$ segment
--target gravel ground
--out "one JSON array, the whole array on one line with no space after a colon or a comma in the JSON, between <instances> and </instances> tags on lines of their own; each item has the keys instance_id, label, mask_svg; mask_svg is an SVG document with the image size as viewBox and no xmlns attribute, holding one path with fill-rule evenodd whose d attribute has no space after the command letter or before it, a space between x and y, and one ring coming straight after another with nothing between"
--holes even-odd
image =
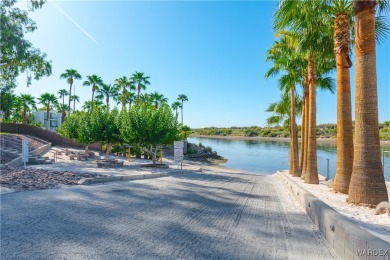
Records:
<instances>
[{"instance_id":1,"label":"gravel ground","mask_svg":"<svg viewBox=\"0 0 390 260\"><path fill-rule=\"evenodd\" d=\"M90 186L77 186L64 189L55 189L9 193L1 196L1 259L196 259L331 259L336 257L325 240L307 216L288 195L283 185L276 176L263 176L233 173L225 173L221 168L219 173L206 170L202 173L190 173L155 179L112 183Z\"/></svg>"},{"instance_id":2,"label":"gravel ground","mask_svg":"<svg viewBox=\"0 0 390 260\"><path fill-rule=\"evenodd\" d=\"M26 140L29 142L29 146L30 150L34 150L45 144L48 144L45 141L36 139L36 138L24 135L17 135L1 134L0 137L0 148L13 149L11 150L16 151L20 153L22 152L22 140ZM20 155L7 152L2 149L0 149L0 163L3 164L7 163L20 156Z\"/></svg>"},{"instance_id":3,"label":"gravel ground","mask_svg":"<svg viewBox=\"0 0 390 260\"><path fill-rule=\"evenodd\" d=\"M77 183L80 179L85 178L102 176L101 174L91 173L80 173L68 171L52 171L43 169L35 168L15 168L10 166L4 165L0 165L0 185L4 187L12 189L17 191L30 190L48 189L53 188L57 188L65 186L77 185Z\"/></svg>"}]
</instances>

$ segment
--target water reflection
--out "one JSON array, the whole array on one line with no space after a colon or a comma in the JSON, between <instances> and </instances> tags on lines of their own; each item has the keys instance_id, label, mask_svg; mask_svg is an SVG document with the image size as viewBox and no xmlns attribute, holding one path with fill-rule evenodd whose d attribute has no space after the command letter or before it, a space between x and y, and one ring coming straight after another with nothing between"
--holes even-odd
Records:
<instances>
[{"instance_id":1,"label":"water reflection","mask_svg":"<svg viewBox=\"0 0 390 260\"><path fill-rule=\"evenodd\" d=\"M289 142L252 140L241 140L219 139L194 137L190 137L188 141L197 144L201 143L205 146L210 146L222 156L229 160L223 165L227 167L239 169L255 173L264 174L272 174L279 170L289 169ZM329 177L334 178L336 167L336 144L320 143L317 145L318 169L319 173L325 176L327 175L327 160L329 160ZM390 145L381 147L385 151L385 176L386 180L390 181Z\"/></svg>"}]
</instances>

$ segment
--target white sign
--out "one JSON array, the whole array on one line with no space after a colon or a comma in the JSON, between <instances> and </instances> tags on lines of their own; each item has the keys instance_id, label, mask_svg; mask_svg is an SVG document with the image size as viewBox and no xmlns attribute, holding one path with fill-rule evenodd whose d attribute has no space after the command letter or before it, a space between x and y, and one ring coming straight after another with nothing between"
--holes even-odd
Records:
<instances>
[{"instance_id":1,"label":"white sign","mask_svg":"<svg viewBox=\"0 0 390 260\"><path fill-rule=\"evenodd\" d=\"M174 149L183 149L184 147L184 142L182 141L175 141L174 144Z\"/></svg>"},{"instance_id":2,"label":"white sign","mask_svg":"<svg viewBox=\"0 0 390 260\"><path fill-rule=\"evenodd\" d=\"M183 161L184 156L183 151L184 143L180 141L176 141L178 142L174 142L174 162L177 163L182 163Z\"/></svg>"},{"instance_id":3,"label":"white sign","mask_svg":"<svg viewBox=\"0 0 390 260\"><path fill-rule=\"evenodd\" d=\"M29 145L27 140L22 140L22 162L24 163L28 162L29 150Z\"/></svg>"}]
</instances>

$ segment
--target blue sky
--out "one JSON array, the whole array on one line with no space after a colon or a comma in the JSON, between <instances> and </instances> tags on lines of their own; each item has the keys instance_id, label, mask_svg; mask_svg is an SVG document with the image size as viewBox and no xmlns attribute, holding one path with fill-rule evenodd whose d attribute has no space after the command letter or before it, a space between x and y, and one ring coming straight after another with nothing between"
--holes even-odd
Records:
<instances>
[{"instance_id":1,"label":"blue sky","mask_svg":"<svg viewBox=\"0 0 390 260\"><path fill-rule=\"evenodd\" d=\"M15 93L30 93L37 96L45 92L57 93L61 88L70 89L65 80L59 79L59 75L70 67L78 70L84 79L75 82L76 92L81 102L75 106L80 109L83 103L91 98L91 89L81 85L87 75L96 74L102 77L106 83L111 83L117 78L130 75L136 71L140 71L151 77L151 84L146 92L157 91L165 95L171 104L182 93L186 94L190 100L184 104L184 123L194 128L212 126L248 126L255 125L264 126L266 119L271 114L264 111L269 104L279 100L280 94L275 79L264 80L265 71L272 65L265 62L265 53L275 39L272 29L272 17L277 1L199 1L195 2L179 1L154 1L150 2L132 1L56 1L45 4L42 9L34 12L30 16L37 22L38 30L26 36L37 47L46 53L53 63L53 76L32 82L30 87L26 88L26 75L21 76ZM388 39L377 48L378 91L379 99L379 121L390 120L390 40ZM336 96L326 92L319 91L317 97L317 123L336 123Z\"/></svg>"}]
</instances>

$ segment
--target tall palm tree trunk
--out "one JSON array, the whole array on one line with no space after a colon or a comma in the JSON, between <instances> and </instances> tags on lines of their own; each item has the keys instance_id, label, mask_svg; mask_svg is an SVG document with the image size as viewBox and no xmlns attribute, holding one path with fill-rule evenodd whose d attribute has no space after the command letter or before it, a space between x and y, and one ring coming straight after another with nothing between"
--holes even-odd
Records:
<instances>
[{"instance_id":1,"label":"tall palm tree trunk","mask_svg":"<svg viewBox=\"0 0 390 260\"><path fill-rule=\"evenodd\" d=\"M183 105L184 101L182 99L181 112L181 123L183 126Z\"/></svg>"},{"instance_id":2,"label":"tall palm tree trunk","mask_svg":"<svg viewBox=\"0 0 390 260\"><path fill-rule=\"evenodd\" d=\"M69 83L70 83L69 96L69 104L68 102L69 107L68 110L69 108L68 114L70 115L71 106L71 102L72 88L73 80L74 79L70 78Z\"/></svg>"},{"instance_id":3,"label":"tall palm tree trunk","mask_svg":"<svg viewBox=\"0 0 390 260\"><path fill-rule=\"evenodd\" d=\"M308 79L309 85L309 109L308 114L309 118L308 127L308 135L307 158L307 166L304 183L315 184L319 184L318 172L317 165L317 160L316 129L316 71L314 58L312 52L309 55Z\"/></svg>"},{"instance_id":4,"label":"tall palm tree trunk","mask_svg":"<svg viewBox=\"0 0 390 260\"><path fill-rule=\"evenodd\" d=\"M47 114L46 119L46 130L49 130L49 126L50 114L50 103L49 101L46 109Z\"/></svg>"},{"instance_id":5,"label":"tall palm tree trunk","mask_svg":"<svg viewBox=\"0 0 390 260\"><path fill-rule=\"evenodd\" d=\"M75 112L75 103L76 99L74 99L73 102L73 115Z\"/></svg>"},{"instance_id":6,"label":"tall palm tree trunk","mask_svg":"<svg viewBox=\"0 0 390 260\"><path fill-rule=\"evenodd\" d=\"M292 173L291 173L293 177L297 177L301 176L301 174L299 170L298 147L297 128L295 118L295 112L296 114L295 107L295 86L292 86L290 90L291 92L291 121L290 125L291 129L291 142L290 144L292 148L291 150L292 154L292 162L291 162L293 166L292 169Z\"/></svg>"},{"instance_id":7,"label":"tall palm tree trunk","mask_svg":"<svg viewBox=\"0 0 390 260\"><path fill-rule=\"evenodd\" d=\"M127 94L127 92L125 88L123 88L122 95L123 95L122 98L122 111L124 111L126 106Z\"/></svg>"},{"instance_id":8,"label":"tall palm tree trunk","mask_svg":"<svg viewBox=\"0 0 390 260\"><path fill-rule=\"evenodd\" d=\"M23 112L23 124L26 124L27 122L27 118L26 117L27 111L26 107L24 107Z\"/></svg>"},{"instance_id":9,"label":"tall palm tree trunk","mask_svg":"<svg viewBox=\"0 0 390 260\"><path fill-rule=\"evenodd\" d=\"M350 179L351 179L353 160L353 146L352 123L351 102L350 79L350 74L349 70L351 66L351 62L349 58L350 46L350 26L349 15L346 13L341 13L336 16L334 24L334 41L336 61L337 81L337 161L336 174L334 184L334 191L348 194Z\"/></svg>"},{"instance_id":10,"label":"tall palm tree trunk","mask_svg":"<svg viewBox=\"0 0 390 260\"><path fill-rule=\"evenodd\" d=\"M379 129L378 122L378 107L377 90L376 67L375 30L375 9L376 1L358 1L354 0L355 26L355 92L355 125L354 160L349 192L348 201L355 204L364 204L374 206L383 201L388 201L388 195L383 174L380 153Z\"/></svg>"},{"instance_id":11,"label":"tall palm tree trunk","mask_svg":"<svg viewBox=\"0 0 390 260\"><path fill-rule=\"evenodd\" d=\"M309 93L308 74L308 69L305 73L304 86L304 96L305 104L304 111L305 109L304 126L305 131L304 136L304 148L303 165L302 176L301 176L304 180L307 170L307 166L308 160L307 162L308 154L308 142L309 114Z\"/></svg>"},{"instance_id":12,"label":"tall palm tree trunk","mask_svg":"<svg viewBox=\"0 0 390 260\"><path fill-rule=\"evenodd\" d=\"M95 84L93 84L92 89L92 97L91 101L92 99L91 108L91 114L93 112L94 104L94 95L96 88Z\"/></svg>"},{"instance_id":13,"label":"tall palm tree trunk","mask_svg":"<svg viewBox=\"0 0 390 260\"><path fill-rule=\"evenodd\" d=\"M138 84L138 92L137 99L137 103L139 103L140 94L141 88L140 84Z\"/></svg>"},{"instance_id":14,"label":"tall palm tree trunk","mask_svg":"<svg viewBox=\"0 0 390 260\"><path fill-rule=\"evenodd\" d=\"M304 121L305 115L305 97L303 97L302 104L302 110L301 127L301 140L300 155L299 168L301 172L302 174L303 172L304 152L304 148L305 144L304 145L305 135L305 119Z\"/></svg>"},{"instance_id":15,"label":"tall palm tree trunk","mask_svg":"<svg viewBox=\"0 0 390 260\"><path fill-rule=\"evenodd\" d=\"M109 110L109 97L107 94L106 101L106 108L108 112Z\"/></svg>"}]
</instances>

